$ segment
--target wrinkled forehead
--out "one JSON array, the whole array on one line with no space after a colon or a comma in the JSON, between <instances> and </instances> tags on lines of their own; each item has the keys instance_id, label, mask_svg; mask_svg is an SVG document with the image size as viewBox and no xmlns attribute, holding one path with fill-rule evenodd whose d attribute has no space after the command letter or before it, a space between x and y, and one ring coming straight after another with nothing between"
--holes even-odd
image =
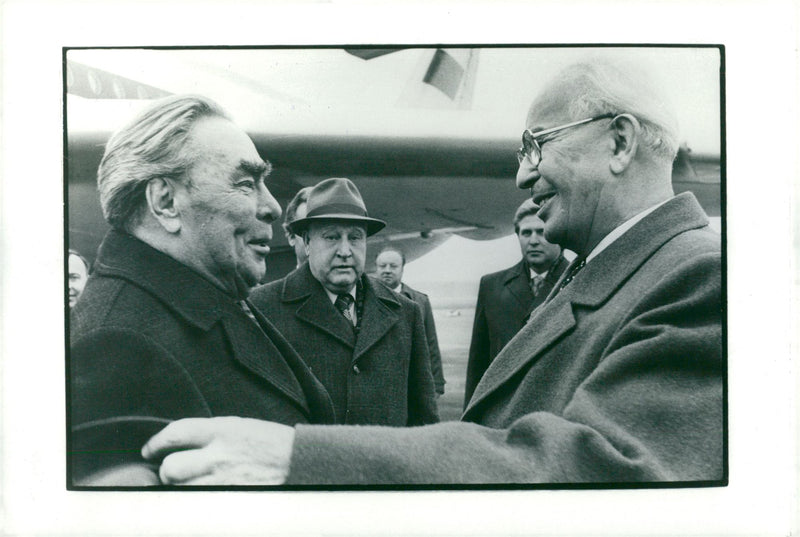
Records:
<instances>
[{"instance_id":1,"label":"wrinkled forehead","mask_svg":"<svg viewBox=\"0 0 800 537\"><path fill-rule=\"evenodd\" d=\"M228 119L217 116L212 116L199 119L193 126L190 133L189 142L193 150L197 152L198 156L209 162L235 166L242 162L258 164L260 168L264 163L253 142L244 130Z\"/></svg>"},{"instance_id":2,"label":"wrinkled forehead","mask_svg":"<svg viewBox=\"0 0 800 537\"><path fill-rule=\"evenodd\" d=\"M559 83L551 83L535 98L529 109L526 120L526 127L534 132L569 122L573 120L569 115L569 105L576 97L576 87Z\"/></svg>"}]
</instances>

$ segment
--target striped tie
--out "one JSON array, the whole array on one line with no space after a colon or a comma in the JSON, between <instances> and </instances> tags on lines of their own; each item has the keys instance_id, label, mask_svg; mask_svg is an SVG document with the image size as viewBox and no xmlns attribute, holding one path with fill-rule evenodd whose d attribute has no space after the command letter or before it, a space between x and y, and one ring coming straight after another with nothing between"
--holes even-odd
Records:
<instances>
[{"instance_id":1,"label":"striped tie","mask_svg":"<svg viewBox=\"0 0 800 537\"><path fill-rule=\"evenodd\" d=\"M343 294L337 295L334 305L350 323L351 325L355 325L354 320L349 307L353 304L354 300L351 294Z\"/></svg>"}]
</instances>

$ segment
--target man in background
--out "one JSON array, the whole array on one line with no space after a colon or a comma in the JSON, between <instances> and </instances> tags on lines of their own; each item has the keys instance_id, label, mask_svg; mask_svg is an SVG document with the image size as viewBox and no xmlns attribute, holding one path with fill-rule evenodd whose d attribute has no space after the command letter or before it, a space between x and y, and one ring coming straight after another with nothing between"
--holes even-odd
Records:
<instances>
[{"instance_id":1,"label":"man in background","mask_svg":"<svg viewBox=\"0 0 800 537\"><path fill-rule=\"evenodd\" d=\"M307 257L305 246L303 242L302 237L298 236L291 231L291 225L294 221L305 217L307 201L311 187L304 187L299 190L287 205L282 226L288 243L293 248L296 259L296 266L298 267L306 261Z\"/></svg>"},{"instance_id":2,"label":"man in background","mask_svg":"<svg viewBox=\"0 0 800 537\"><path fill-rule=\"evenodd\" d=\"M561 247L547 241L544 235L544 222L535 215L540 208L529 198L518 207L513 219L515 233L518 239L523 259L511 268L483 276L480 283L470 346L465 388L465 409L479 381L495 357L500 351L524 325L533 310L543 303L568 264L562 253Z\"/></svg>"},{"instance_id":3,"label":"man in background","mask_svg":"<svg viewBox=\"0 0 800 537\"><path fill-rule=\"evenodd\" d=\"M424 324L435 388L438 397L444 394L445 381L443 373L442 362L430 300L427 295L414 289L402 282L402 278L405 264L405 254L397 248L392 246L386 246L381 250L376 258L376 272L379 279L387 286L399 294L403 295L415 302L422 308Z\"/></svg>"},{"instance_id":4,"label":"man in background","mask_svg":"<svg viewBox=\"0 0 800 537\"><path fill-rule=\"evenodd\" d=\"M309 260L284 278L253 290L252 303L273 323L299 353L329 393L335 409L336 423L345 424L408 426L426 424L438 421L432 376L421 312L413 302L395 294L380 283L364 274L368 237L386 226L383 221L369 217L359 191L348 178L332 178L318 183L308 194L306 216L291 223L289 231L302 238Z\"/></svg>"},{"instance_id":5,"label":"man in background","mask_svg":"<svg viewBox=\"0 0 800 537\"><path fill-rule=\"evenodd\" d=\"M88 261L79 253L75 250L69 248L68 257L68 295L69 307L74 308L84 289L88 276L90 270Z\"/></svg>"}]
</instances>

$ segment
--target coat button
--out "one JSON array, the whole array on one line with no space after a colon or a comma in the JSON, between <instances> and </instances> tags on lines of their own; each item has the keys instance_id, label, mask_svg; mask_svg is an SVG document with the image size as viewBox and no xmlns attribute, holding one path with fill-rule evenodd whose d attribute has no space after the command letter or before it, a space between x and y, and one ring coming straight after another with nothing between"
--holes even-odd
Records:
<instances>
[{"instance_id":1,"label":"coat button","mask_svg":"<svg viewBox=\"0 0 800 537\"><path fill-rule=\"evenodd\" d=\"M355 375L359 375L360 374L360 370L357 364L356 363L353 367L353 372Z\"/></svg>"}]
</instances>

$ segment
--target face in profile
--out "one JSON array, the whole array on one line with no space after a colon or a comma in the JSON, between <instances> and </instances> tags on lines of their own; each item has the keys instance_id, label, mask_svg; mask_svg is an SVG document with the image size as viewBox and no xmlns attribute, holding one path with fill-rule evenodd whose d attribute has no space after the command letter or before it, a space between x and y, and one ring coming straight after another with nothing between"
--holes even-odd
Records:
<instances>
[{"instance_id":1,"label":"face in profile","mask_svg":"<svg viewBox=\"0 0 800 537\"><path fill-rule=\"evenodd\" d=\"M70 254L68 260L68 286L69 308L74 307L83 292L88 276L88 270L82 259L78 255Z\"/></svg>"},{"instance_id":2,"label":"face in profile","mask_svg":"<svg viewBox=\"0 0 800 537\"><path fill-rule=\"evenodd\" d=\"M518 222L518 236L521 252L529 267L533 268L536 272L543 272L549 269L561 253L561 248L557 245L549 243L544 236L545 224L537 215L528 215Z\"/></svg>"},{"instance_id":3,"label":"face in profile","mask_svg":"<svg viewBox=\"0 0 800 537\"><path fill-rule=\"evenodd\" d=\"M287 242L293 247L298 266L302 264L307 258L305 245L302 237L291 232L287 232ZM307 211L307 203L298 204L295 214L294 220L305 218Z\"/></svg>"},{"instance_id":4,"label":"face in profile","mask_svg":"<svg viewBox=\"0 0 800 537\"><path fill-rule=\"evenodd\" d=\"M366 240L367 236L366 227L362 224L352 224L333 221L328 223L312 223L309 227L305 237L309 266L313 275L329 291L336 294L348 292L355 284L358 278L363 274L366 256Z\"/></svg>"},{"instance_id":5,"label":"face in profile","mask_svg":"<svg viewBox=\"0 0 800 537\"><path fill-rule=\"evenodd\" d=\"M245 296L250 288L261 282L266 270L266 257L269 251L268 244L272 237L272 222L280 216L281 209L264 183L269 167L260 157L254 145L245 132L228 120L221 118L206 118L197 123L192 132L192 148L200 157L189 173L191 185L182 189L178 198L181 217L181 237L183 244L185 261L221 287L238 296Z\"/></svg>"},{"instance_id":6,"label":"face in profile","mask_svg":"<svg viewBox=\"0 0 800 537\"><path fill-rule=\"evenodd\" d=\"M401 255L397 252L392 250L387 250L380 253L376 260L377 275L389 288L394 289L401 283L403 271L403 263Z\"/></svg>"}]
</instances>

